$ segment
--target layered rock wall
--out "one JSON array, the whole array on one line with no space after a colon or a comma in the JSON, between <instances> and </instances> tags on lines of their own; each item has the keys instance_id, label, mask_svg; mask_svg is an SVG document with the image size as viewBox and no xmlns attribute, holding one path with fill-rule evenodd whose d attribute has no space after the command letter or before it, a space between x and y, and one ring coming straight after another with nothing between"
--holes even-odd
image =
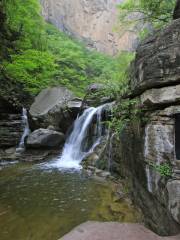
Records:
<instances>
[{"instance_id":1,"label":"layered rock wall","mask_svg":"<svg viewBox=\"0 0 180 240\"><path fill-rule=\"evenodd\" d=\"M132 194L135 201L142 209L145 216L145 223L158 233L164 235L177 233L180 229L180 159L179 152L180 144L179 140L180 112L180 100L179 96L180 90L180 18L170 24L167 28L148 38L138 47L133 69L133 73L131 81L131 87L132 93L131 97L140 101L140 105L144 110L144 116L137 122L131 122L123 132L119 140L114 138L112 156L113 161L112 165L113 171L129 181L132 188Z\"/></svg>"}]
</instances>

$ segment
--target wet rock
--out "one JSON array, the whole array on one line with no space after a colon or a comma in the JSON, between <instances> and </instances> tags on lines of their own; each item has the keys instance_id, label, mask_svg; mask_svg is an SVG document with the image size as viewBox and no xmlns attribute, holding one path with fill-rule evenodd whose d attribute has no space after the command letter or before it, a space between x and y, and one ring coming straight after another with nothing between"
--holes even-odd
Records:
<instances>
[{"instance_id":1,"label":"wet rock","mask_svg":"<svg viewBox=\"0 0 180 240\"><path fill-rule=\"evenodd\" d=\"M110 174L110 173L101 169L97 168L96 168L94 173L98 176L101 177L105 178L111 175Z\"/></svg>"},{"instance_id":2,"label":"wet rock","mask_svg":"<svg viewBox=\"0 0 180 240\"><path fill-rule=\"evenodd\" d=\"M84 168L88 168L88 166L96 166L96 162L97 162L99 158L97 154L93 152L93 153L90 154L87 158L83 159L82 163L81 163Z\"/></svg>"},{"instance_id":3,"label":"wet rock","mask_svg":"<svg viewBox=\"0 0 180 240\"><path fill-rule=\"evenodd\" d=\"M66 133L67 130L71 125L76 117L79 111L80 111L82 100L75 97L72 92L67 89L63 87L54 87L52 88L48 88L42 91L41 92L35 99L35 101L32 105L30 109L30 128L33 130L40 128L47 128L51 125L52 126L57 130Z\"/></svg>"},{"instance_id":4,"label":"wet rock","mask_svg":"<svg viewBox=\"0 0 180 240\"><path fill-rule=\"evenodd\" d=\"M59 148L61 144L63 144L65 139L64 134L59 132L47 129L38 129L33 132L28 136L26 144L27 148L36 148L34 149L41 148Z\"/></svg>"},{"instance_id":5,"label":"wet rock","mask_svg":"<svg viewBox=\"0 0 180 240\"><path fill-rule=\"evenodd\" d=\"M169 196L169 209L172 214L173 218L179 223L180 223L180 180L175 180L173 181L169 181L167 185L168 192Z\"/></svg>"}]
</instances>

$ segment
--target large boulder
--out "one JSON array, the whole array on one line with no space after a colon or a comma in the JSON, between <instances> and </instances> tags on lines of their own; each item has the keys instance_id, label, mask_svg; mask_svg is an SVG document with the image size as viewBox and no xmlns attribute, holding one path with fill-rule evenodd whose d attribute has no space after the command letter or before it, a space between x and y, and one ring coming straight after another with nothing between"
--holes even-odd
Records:
<instances>
[{"instance_id":1,"label":"large boulder","mask_svg":"<svg viewBox=\"0 0 180 240\"><path fill-rule=\"evenodd\" d=\"M38 129L33 132L28 136L26 144L27 148L35 148L33 149L42 148L57 148L61 146L61 144L63 144L65 139L64 134L53 130L47 129Z\"/></svg>"},{"instance_id":2,"label":"large boulder","mask_svg":"<svg viewBox=\"0 0 180 240\"><path fill-rule=\"evenodd\" d=\"M61 131L65 133L76 117L81 107L82 100L78 98L75 97L73 93L64 87L54 87L52 88L48 88L41 91L39 95L35 98L35 102L32 105L29 112L30 114L30 128L33 130L40 128L48 128L49 125L54 126L55 130Z\"/></svg>"}]
</instances>

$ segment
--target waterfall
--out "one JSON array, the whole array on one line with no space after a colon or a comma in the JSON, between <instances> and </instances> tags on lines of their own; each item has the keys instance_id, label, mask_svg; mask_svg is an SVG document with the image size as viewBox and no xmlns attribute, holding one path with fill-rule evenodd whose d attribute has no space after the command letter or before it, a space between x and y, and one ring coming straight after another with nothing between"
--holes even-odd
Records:
<instances>
[{"instance_id":1,"label":"waterfall","mask_svg":"<svg viewBox=\"0 0 180 240\"><path fill-rule=\"evenodd\" d=\"M148 165L146 165L146 170L147 184L147 188L150 193L152 193L152 178L150 170L150 166Z\"/></svg>"},{"instance_id":2,"label":"waterfall","mask_svg":"<svg viewBox=\"0 0 180 240\"><path fill-rule=\"evenodd\" d=\"M28 119L27 115L27 111L24 107L22 110L22 123L24 130L23 129L23 134L21 138L17 149L15 150L18 152L19 152L23 151L25 147L24 145L24 141L27 135L28 136L30 132L30 131Z\"/></svg>"},{"instance_id":3,"label":"waterfall","mask_svg":"<svg viewBox=\"0 0 180 240\"><path fill-rule=\"evenodd\" d=\"M59 168L73 168L77 169L81 168L81 164L80 166L81 161L91 153L92 153L95 148L100 142L103 135L103 129L102 116L104 109L109 105L107 104L106 104L96 108L92 107L91 107L85 110L82 115L78 117L75 121L74 126L72 132L66 142L61 156L53 163L50 165ZM96 119L96 124L95 135L92 143L88 145L88 132L92 124Z\"/></svg>"}]
</instances>

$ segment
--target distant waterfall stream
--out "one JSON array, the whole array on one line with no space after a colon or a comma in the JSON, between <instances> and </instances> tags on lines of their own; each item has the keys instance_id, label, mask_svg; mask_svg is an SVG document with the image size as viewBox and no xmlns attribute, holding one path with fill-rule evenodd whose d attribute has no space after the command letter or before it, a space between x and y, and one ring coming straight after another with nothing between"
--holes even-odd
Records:
<instances>
[{"instance_id":1,"label":"distant waterfall stream","mask_svg":"<svg viewBox=\"0 0 180 240\"><path fill-rule=\"evenodd\" d=\"M65 144L62 154L54 163L52 163L54 167L61 168L71 168L80 169L81 167L80 162L91 153L100 142L101 138L103 135L103 130L102 115L104 110L107 105L108 104L97 107L98 108L91 107L85 110L82 115L78 117L75 121L73 129ZM96 119L96 123L95 132L93 135L93 141L91 144L87 144L88 138L88 131L94 119L95 117Z\"/></svg>"},{"instance_id":2,"label":"distant waterfall stream","mask_svg":"<svg viewBox=\"0 0 180 240\"><path fill-rule=\"evenodd\" d=\"M30 131L28 119L27 115L27 111L24 107L22 110L22 124L24 129L23 130L23 134L21 138L17 149L15 150L18 152L19 152L23 151L25 147L24 145L24 141L27 135L28 136L30 132Z\"/></svg>"}]
</instances>

